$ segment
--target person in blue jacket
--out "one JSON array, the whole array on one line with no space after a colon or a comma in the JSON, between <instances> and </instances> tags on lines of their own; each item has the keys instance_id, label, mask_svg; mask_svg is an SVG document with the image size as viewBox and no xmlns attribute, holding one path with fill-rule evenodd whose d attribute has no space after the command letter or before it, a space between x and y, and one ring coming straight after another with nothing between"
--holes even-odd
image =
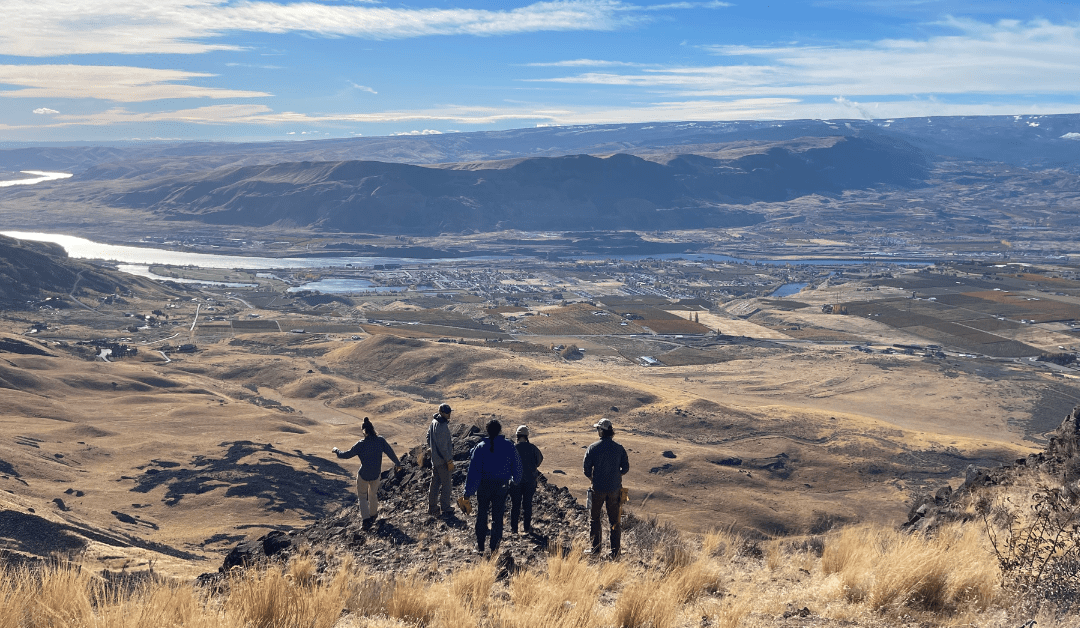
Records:
<instances>
[{"instance_id":1,"label":"person in blue jacket","mask_svg":"<svg viewBox=\"0 0 1080 628\"><path fill-rule=\"evenodd\" d=\"M483 554L488 533L488 513L491 513L491 534L489 547L492 553L497 551L503 535L503 524L510 484L520 482L522 478L522 464L514 444L501 435L502 426L498 420L490 420L486 426L488 437L473 448L470 457L470 464L466 480L464 495L466 499L477 494L477 517L475 527L478 551Z\"/></svg>"}]
</instances>

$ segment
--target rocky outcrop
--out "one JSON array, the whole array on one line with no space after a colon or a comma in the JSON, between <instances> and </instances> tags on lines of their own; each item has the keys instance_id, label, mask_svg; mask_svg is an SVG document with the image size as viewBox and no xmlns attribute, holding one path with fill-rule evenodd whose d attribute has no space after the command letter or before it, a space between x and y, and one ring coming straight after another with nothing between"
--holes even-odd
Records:
<instances>
[{"instance_id":1,"label":"rocky outcrop","mask_svg":"<svg viewBox=\"0 0 1080 628\"><path fill-rule=\"evenodd\" d=\"M314 523L305 529L291 532L273 531L259 538L242 541L228 554L217 574L204 574L202 582L214 582L230 570L273 561L285 562L299 553L314 560L319 571L331 570L346 553L369 572L391 575L416 571L436 578L482 558L475 554L474 517L457 511L454 517L435 518L427 516L427 491L431 471L421 465L422 447L417 447L401 457L400 469L384 471L380 494L379 518L371 529L364 530L357 505L347 507ZM587 513L566 488L554 486L541 474L535 496L532 534L510 534L508 506L506 532L499 552L504 572L543 561L552 547L568 547L573 540L585 539L588 531ZM458 425L454 434L454 470L452 477L455 496L461 495L468 470L470 450L481 440L481 431L475 426Z\"/></svg>"},{"instance_id":2,"label":"rocky outcrop","mask_svg":"<svg viewBox=\"0 0 1080 628\"><path fill-rule=\"evenodd\" d=\"M1080 405L1077 405L1051 435L1045 450L1016 460L1013 464L992 468L969 466L963 483L955 491L947 486L940 489L933 495L925 494L917 497L909 511L908 518L902 527L912 530L931 530L947 522L968 520L977 516L966 507L985 492L1005 488L1014 484L1019 478L1035 473L1054 478L1062 485L1080 480Z\"/></svg>"}]
</instances>

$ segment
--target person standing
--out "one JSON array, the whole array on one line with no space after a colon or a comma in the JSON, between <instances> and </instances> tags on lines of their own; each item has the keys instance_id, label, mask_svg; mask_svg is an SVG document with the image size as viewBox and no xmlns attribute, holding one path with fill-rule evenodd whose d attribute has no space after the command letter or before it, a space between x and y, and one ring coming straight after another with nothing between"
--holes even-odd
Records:
<instances>
[{"instance_id":1,"label":"person standing","mask_svg":"<svg viewBox=\"0 0 1080 628\"><path fill-rule=\"evenodd\" d=\"M397 466L401 463L393 450L384 438L378 436L369 418L365 416L362 426L364 438L355 443L350 450L343 452L336 447L331 450L340 460L358 456L361 464L356 477L356 485L358 504L362 518L362 528L366 530L370 529L378 514L378 492L381 474L382 457L384 453Z\"/></svg>"},{"instance_id":2,"label":"person standing","mask_svg":"<svg viewBox=\"0 0 1080 628\"><path fill-rule=\"evenodd\" d=\"M475 527L478 551L483 554L488 533L488 516L489 510L491 515L490 542L489 547L492 553L497 551L502 538L506 502L510 485L522 481L522 464L514 445L501 434L501 423L493 419L486 424L487 438L475 446L470 455L470 464L466 480L464 495L465 499L477 494L477 517Z\"/></svg>"},{"instance_id":3,"label":"person standing","mask_svg":"<svg viewBox=\"0 0 1080 628\"><path fill-rule=\"evenodd\" d=\"M593 554L599 554L602 542L601 510L606 508L610 531L611 558L618 558L620 552L621 534L621 518L622 476L628 472L629 466L627 454L624 448L613 440L614 429L610 419L603 418L594 425L598 432L600 439L589 446L584 457L583 466L585 476L592 481L592 495L590 513L590 535Z\"/></svg>"},{"instance_id":4,"label":"person standing","mask_svg":"<svg viewBox=\"0 0 1080 628\"><path fill-rule=\"evenodd\" d=\"M441 515L447 517L454 516L451 501L451 478L453 451L452 440L448 425L452 409L450 405L444 403L439 407L439 411L433 415L427 434L427 442L430 452L429 457L432 467L432 476L428 494L429 498L428 515L436 517Z\"/></svg>"},{"instance_id":5,"label":"person standing","mask_svg":"<svg viewBox=\"0 0 1080 628\"><path fill-rule=\"evenodd\" d=\"M538 447L529 441L530 430L525 424L517 427L515 448L521 461L522 471L521 481L510 486L511 511L510 516L510 529L513 534L517 534L519 519L523 525L523 531L527 534L532 531L532 515L533 497L537 488L538 468L543 460L543 456Z\"/></svg>"}]
</instances>

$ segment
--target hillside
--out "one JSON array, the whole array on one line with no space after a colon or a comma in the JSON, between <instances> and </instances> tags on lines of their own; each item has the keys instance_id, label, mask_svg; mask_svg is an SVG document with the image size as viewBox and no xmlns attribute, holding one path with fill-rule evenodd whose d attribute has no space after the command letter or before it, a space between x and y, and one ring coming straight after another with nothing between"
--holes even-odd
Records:
<instances>
[{"instance_id":1,"label":"hillside","mask_svg":"<svg viewBox=\"0 0 1080 628\"><path fill-rule=\"evenodd\" d=\"M832 194L879 185L914 186L926 175L925 161L918 151L898 143L846 137L826 146L799 151L781 147L733 159L719 159L696 155L679 155L662 164L622 153L603 158L585 155L524 159L509 167L450 169L375 162L288 163L230 169L147 182L120 193L106 194L103 201L112 206L146 210L170 220L193 220L220 225L312 227L325 230L395 234L435 235L441 232L488 231L501 229L546 230L630 229L651 230L745 226L763 220L756 213L717 205L780 201L810 194ZM83 176L93 178L94 169Z\"/></svg>"},{"instance_id":2,"label":"hillside","mask_svg":"<svg viewBox=\"0 0 1080 628\"><path fill-rule=\"evenodd\" d=\"M18 240L0 235L0 309L35 309L41 306L52 308L64 308L76 306L75 299L68 295L77 290L108 294L116 292L129 292L134 286L142 289L159 290L151 284L130 276L99 268L83 262L70 259L61 247L51 244Z\"/></svg>"}]
</instances>

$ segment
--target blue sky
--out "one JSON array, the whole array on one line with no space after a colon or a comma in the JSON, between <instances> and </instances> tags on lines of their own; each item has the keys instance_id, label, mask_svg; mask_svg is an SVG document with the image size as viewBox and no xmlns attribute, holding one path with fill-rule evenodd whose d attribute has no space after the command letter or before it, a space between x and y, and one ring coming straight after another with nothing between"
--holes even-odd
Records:
<instances>
[{"instance_id":1,"label":"blue sky","mask_svg":"<svg viewBox=\"0 0 1080 628\"><path fill-rule=\"evenodd\" d=\"M741 1L689 0L551 0L547 1L391 0L3 0L4 27L0 31L0 141L111 141L137 139L279 140L487 130L553 125L689 120L832 118L888 118L935 115L1080 113L1080 7L1071 2L894 0Z\"/></svg>"}]
</instances>

